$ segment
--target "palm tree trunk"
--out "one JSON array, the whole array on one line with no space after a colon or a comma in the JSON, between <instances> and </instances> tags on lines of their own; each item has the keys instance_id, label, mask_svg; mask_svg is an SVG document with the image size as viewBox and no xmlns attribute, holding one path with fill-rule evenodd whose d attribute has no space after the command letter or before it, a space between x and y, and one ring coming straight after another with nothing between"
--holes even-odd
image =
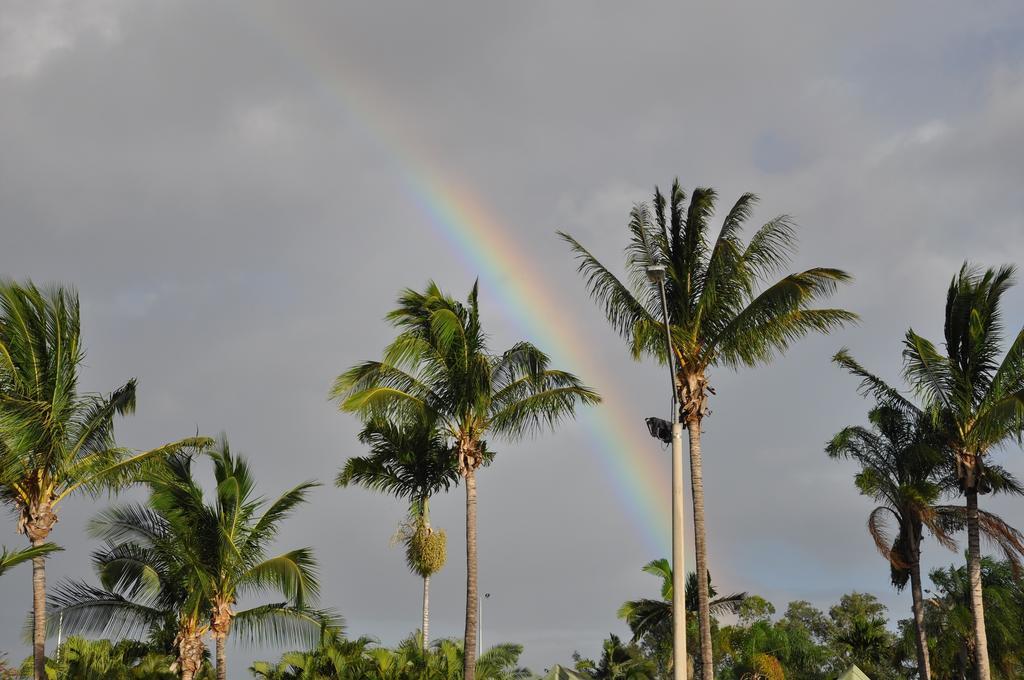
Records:
<instances>
[{"instance_id":1,"label":"palm tree trunk","mask_svg":"<svg viewBox=\"0 0 1024 680\"><path fill-rule=\"evenodd\" d=\"M429 646L429 599L430 573L423 575L422 627L421 625L422 649L425 651ZM429 496L424 496L421 502L421 513L423 526L427 529L428 533L430 529L429 508Z\"/></svg>"},{"instance_id":2,"label":"palm tree trunk","mask_svg":"<svg viewBox=\"0 0 1024 680\"><path fill-rule=\"evenodd\" d=\"M714 674L709 597L707 554L705 528L703 483L702 479L701 434L701 424L699 419L691 419L687 424L689 439L689 448L694 527L695 555L697 582L698 616L700 639L701 676L703 680L713 680Z\"/></svg>"},{"instance_id":3,"label":"palm tree trunk","mask_svg":"<svg viewBox=\"0 0 1024 680\"><path fill-rule=\"evenodd\" d=\"M987 680L991 678L987 645L987 636L985 624L981 570L980 533L978 504L978 494L976 488L969 488L967 492L968 570L970 588L971 608L973 617L975 638L975 654L977 670L977 680Z\"/></svg>"},{"instance_id":4,"label":"palm tree trunk","mask_svg":"<svg viewBox=\"0 0 1024 680\"><path fill-rule=\"evenodd\" d=\"M423 596L422 619L422 647L425 651L429 646L429 598L430 576L428 575L423 577Z\"/></svg>"},{"instance_id":5,"label":"palm tree trunk","mask_svg":"<svg viewBox=\"0 0 1024 680\"><path fill-rule=\"evenodd\" d=\"M181 680L192 680L201 668L205 651L205 645L203 641L203 634L193 627L187 626L180 628L175 641L177 652L176 666L181 675Z\"/></svg>"},{"instance_id":6,"label":"palm tree trunk","mask_svg":"<svg viewBox=\"0 0 1024 680\"><path fill-rule=\"evenodd\" d=\"M33 569L33 670L34 680L47 680L45 651L46 629L46 596L45 573L45 556L39 556L32 559ZM33 546L41 545L46 539L32 541Z\"/></svg>"},{"instance_id":7,"label":"palm tree trunk","mask_svg":"<svg viewBox=\"0 0 1024 680\"><path fill-rule=\"evenodd\" d=\"M222 635L215 636L216 656L216 670L217 680L226 680L227 676L226 663L225 637Z\"/></svg>"},{"instance_id":8,"label":"palm tree trunk","mask_svg":"<svg viewBox=\"0 0 1024 680\"><path fill-rule=\"evenodd\" d=\"M913 539L913 561L910 570L913 604L913 613L916 632L916 640L918 663L918 672L920 680L931 680L929 652L924 624L922 584L919 559L920 553L920 547L916 535Z\"/></svg>"},{"instance_id":9,"label":"palm tree trunk","mask_svg":"<svg viewBox=\"0 0 1024 680\"><path fill-rule=\"evenodd\" d=\"M465 471L466 505L466 538L467 572L466 609L464 642L464 680L475 680L477 644L478 579L477 568L477 508L475 471L470 465Z\"/></svg>"}]
</instances>

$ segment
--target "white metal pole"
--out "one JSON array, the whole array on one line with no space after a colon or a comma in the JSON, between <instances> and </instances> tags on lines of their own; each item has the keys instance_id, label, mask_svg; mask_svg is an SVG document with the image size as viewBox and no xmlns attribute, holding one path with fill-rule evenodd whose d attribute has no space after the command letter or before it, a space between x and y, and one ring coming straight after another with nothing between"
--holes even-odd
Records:
<instances>
[{"instance_id":1,"label":"white metal pole","mask_svg":"<svg viewBox=\"0 0 1024 680\"><path fill-rule=\"evenodd\" d=\"M672 551L673 573L673 618L674 680L687 680L687 670L688 662L686 645L685 587L684 542L683 458L682 449L682 424L675 418L672 427Z\"/></svg>"},{"instance_id":2,"label":"white metal pole","mask_svg":"<svg viewBox=\"0 0 1024 680\"><path fill-rule=\"evenodd\" d=\"M673 586L672 608L673 616L673 680L687 680L688 661L686 647L685 582L684 541L682 428L677 400L676 367L672 341L665 283L665 271L657 279L661 300L666 341L667 361L669 365L672 384L672 551Z\"/></svg>"},{"instance_id":3,"label":"white metal pole","mask_svg":"<svg viewBox=\"0 0 1024 680\"><path fill-rule=\"evenodd\" d=\"M490 597L491 593L484 593L482 598L478 598L478 625L477 658L479 659L483 649L482 634L482 602Z\"/></svg>"},{"instance_id":4,"label":"white metal pole","mask_svg":"<svg viewBox=\"0 0 1024 680\"><path fill-rule=\"evenodd\" d=\"M57 650L57 677L60 678L61 643L62 645L62 631L63 611L59 615L58 627Z\"/></svg>"}]
</instances>

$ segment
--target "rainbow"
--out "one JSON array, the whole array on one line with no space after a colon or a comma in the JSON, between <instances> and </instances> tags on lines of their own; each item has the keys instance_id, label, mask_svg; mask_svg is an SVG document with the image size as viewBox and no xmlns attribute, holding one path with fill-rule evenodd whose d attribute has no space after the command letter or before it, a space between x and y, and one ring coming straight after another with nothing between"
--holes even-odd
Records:
<instances>
[{"instance_id":1,"label":"rainbow","mask_svg":"<svg viewBox=\"0 0 1024 680\"><path fill-rule=\"evenodd\" d=\"M574 327L565 323L567 315L552 302L545 279L497 217L472 194L467 183L448 176L433 156L395 130L386 128L372 87L362 82L358 74L338 63L316 36L287 13L287 4L271 5L266 16L256 16L256 6L246 5L246 17L255 31L266 35L294 65L299 76L307 78L352 122L362 127L369 138L387 158L408 195L429 219L432 226L456 251L469 270L478 275L486 292L496 291L499 302L525 336L547 352L558 365L572 370L600 391L605 401L600 407L583 409L581 419L610 485L636 527L648 552L642 560L667 556L670 543L670 501L667 456L660 454L658 445L648 438L639 422L621 402L614 387L617 382L604 371ZM567 250L566 266L572 266Z\"/></svg>"}]
</instances>

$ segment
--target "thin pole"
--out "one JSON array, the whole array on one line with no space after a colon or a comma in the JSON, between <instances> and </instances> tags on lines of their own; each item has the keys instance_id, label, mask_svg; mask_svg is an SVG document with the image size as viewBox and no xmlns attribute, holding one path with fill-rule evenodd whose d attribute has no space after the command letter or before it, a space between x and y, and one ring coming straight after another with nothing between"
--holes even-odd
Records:
<instances>
[{"instance_id":1,"label":"thin pole","mask_svg":"<svg viewBox=\"0 0 1024 680\"><path fill-rule=\"evenodd\" d=\"M683 491L682 424L677 420L672 425L672 526L673 594L672 602L673 614L674 680L687 680L687 671L688 661L686 645L685 589Z\"/></svg>"},{"instance_id":2,"label":"thin pole","mask_svg":"<svg viewBox=\"0 0 1024 680\"><path fill-rule=\"evenodd\" d=\"M667 359L670 368L672 404L672 543L673 595L672 600L673 622L673 680L687 680L687 670L688 662L686 646L685 588L684 537L683 492L682 424L677 403L677 383L674 351L672 344L664 274L658 281L662 307L666 341Z\"/></svg>"},{"instance_id":3,"label":"thin pole","mask_svg":"<svg viewBox=\"0 0 1024 680\"><path fill-rule=\"evenodd\" d=\"M478 659L483 651L483 600L490 598L490 593L484 593L483 597L476 599L476 656Z\"/></svg>"},{"instance_id":4,"label":"thin pole","mask_svg":"<svg viewBox=\"0 0 1024 680\"><path fill-rule=\"evenodd\" d=\"M663 323L665 331L667 355L667 360L670 369L671 383L672 415L671 423L680 423L677 405L677 383L675 362L675 358L671 336L668 308L664 276L658 282L662 306L663 316Z\"/></svg>"},{"instance_id":5,"label":"thin pole","mask_svg":"<svg viewBox=\"0 0 1024 680\"><path fill-rule=\"evenodd\" d=\"M60 678L61 645L62 643L62 630L63 612L61 612L59 616L58 628L57 649L57 677Z\"/></svg>"}]
</instances>

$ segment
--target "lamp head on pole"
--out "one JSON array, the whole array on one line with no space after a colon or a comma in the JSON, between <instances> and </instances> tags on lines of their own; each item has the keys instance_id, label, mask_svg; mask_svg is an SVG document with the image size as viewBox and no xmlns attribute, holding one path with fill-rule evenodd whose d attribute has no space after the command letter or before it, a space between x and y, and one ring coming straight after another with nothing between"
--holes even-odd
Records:
<instances>
[{"instance_id":1,"label":"lamp head on pole","mask_svg":"<svg viewBox=\"0 0 1024 680\"><path fill-rule=\"evenodd\" d=\"M646 273L648 278L652 284L659 285L664 282L666 275L666 267L662 264L655 263L647 266L646 269Z\"/></svg>"}]
</instances>

